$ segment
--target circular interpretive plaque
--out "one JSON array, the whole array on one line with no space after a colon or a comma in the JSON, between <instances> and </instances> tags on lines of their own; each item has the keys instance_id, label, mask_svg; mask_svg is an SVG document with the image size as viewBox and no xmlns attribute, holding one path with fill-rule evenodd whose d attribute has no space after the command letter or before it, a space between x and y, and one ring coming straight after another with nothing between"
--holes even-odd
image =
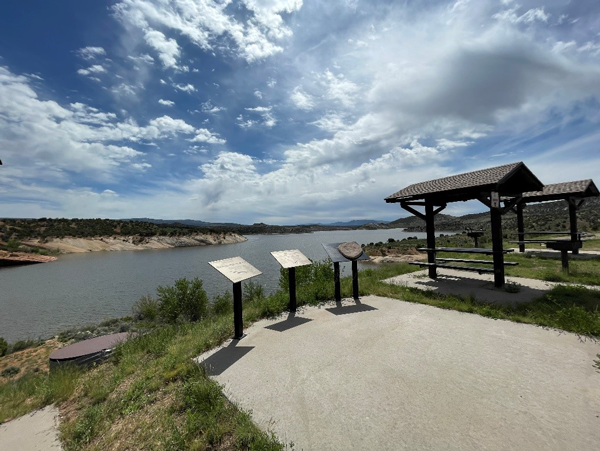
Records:
<instances>
[{"instance_id":1,"label":"circular interpretive plaque","mask_svg":"<svg viewBox=\"0 0 600 451\"><path fill-rule=\"evenodd\" d=\"M341 243L338 247L338 249L343 256L351 260L355 260L362 255L363 251L361 247L358 243L354 242L347 242Z\"/></svg>"}]
</instances>

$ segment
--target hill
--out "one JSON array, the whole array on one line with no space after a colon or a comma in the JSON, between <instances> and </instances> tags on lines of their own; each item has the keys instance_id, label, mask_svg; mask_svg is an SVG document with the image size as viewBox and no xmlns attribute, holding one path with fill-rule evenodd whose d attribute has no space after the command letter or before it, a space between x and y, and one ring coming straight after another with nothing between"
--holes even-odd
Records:
<instances>
[{"instance_id":1,"label":"hill","mask_svg":"<svg viewBox=\"0 0 600 451\"><path fill-rule=\"evenodd\" d=\"M557 201L528 205L524 210L524 216L525 230L534 231L569 231L569 223L568 205L566 201ZM435 219L436 231L463 231L467 228L486 230L491 228L489 211L475 214L470 214L457 217L440 213ZM600 198L587 199L578 212L578 226L580 231L600 231ZM387 226L404 228L408 231L425 231L425 222L413 215L390 222ZM516 214L509 212L503 216L503 228L506 232L517 229Z\"/></svg>"}]
</instances>

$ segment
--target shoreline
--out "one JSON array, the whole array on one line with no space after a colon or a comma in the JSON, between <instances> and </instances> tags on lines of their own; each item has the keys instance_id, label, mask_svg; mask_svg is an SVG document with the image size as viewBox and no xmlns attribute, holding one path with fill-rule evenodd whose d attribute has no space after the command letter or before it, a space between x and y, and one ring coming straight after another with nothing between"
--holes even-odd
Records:
<instances>
[{"instance_id":1,"label":"shoreline","mask_svg":"<svg viewBox=\"0 0 600 451\"><path fill-rule=\"evenodd\" d=\"M44 249L62 254L80 253L106 251L124 251L158 249L165 249L181 247L190 247L210 245L231 244L245 242L247 238L239 234L231 232L221 232L217 233L201 233L185 236L161 236L141 237L136 235L116 236L107 236L87 238L68 237L60 238L51 238L46 240L38 239L23 240L22 243L26 245Z\"/></svg>"}]
</instances>

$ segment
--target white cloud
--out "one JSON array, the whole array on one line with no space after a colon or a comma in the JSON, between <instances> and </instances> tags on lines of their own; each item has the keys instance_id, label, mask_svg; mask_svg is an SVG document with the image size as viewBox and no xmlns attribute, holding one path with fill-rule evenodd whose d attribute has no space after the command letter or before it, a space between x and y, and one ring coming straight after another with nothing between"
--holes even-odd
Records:
<instances>
[{"instance_id":1,"label":"white cloud","mask_svg":"<svg viewBox=\"0 0 600 451\"><path fill-rule=\"evenodd\" d=\"M77 72L78 74L86 76L91 74L95 74L106 73L106 69L101 65L93 65L85 69L79 69Z\"/></svg>"},{"instance_id":2,"label":"white cloud","mask_svg":"<svg viewBox=\"0 0 600 451\"><path fill-rule=\"evenodd\" d=\"M173 87L184 92L191 93L196 91L196 90L195 86L189 83L184 85L185 84L179 84L175 83L174 85L173 83Z\"/></svg>"},{"instance_id":3,"label":"white cloud","mask_svg":"<svg viewBox=\"0 0 600 451\"><path fill-rule=\"evenodd\" d=\"M565 42L561 41L557 41L553 46L552 48L552 52L560 54L576 47L576 42L574 41Z\"/></svg>"},{"instance_id":4,"label":"white cloud","mask_svg":"<svg viewBox=\"0 0 600 451\"><path fill-rule=\"evenodd\" d=\"M291 100L296 107L303 110L311 110L314 106L314 102L312 96L304 92L300 86L297 86L293 91L290 97Z\"/></svg>"},{"instance_id":5,"label":"white cloud","mask_svg":"<svg viewBox=\"0 0 600 451\"><path fill-rule=\"evenodd\" d=\"M201 104L201 111L208 114L216 114L225 110L226 109L222 107L218 107L214 105L209 101L208 101Z\"/></svg>"},{"instance_id":6,"label":"white cloud","mask_svg":"<svg viewBox=\"0 0 600 451\"><path fill-rule=\"evenodd\" d=\"M263 95L261 91L257 90L256 91L255 89L254 94L257 98L262 99L263 97Z\"/></svg>"},{"instance_id":7,"label":"white cloud","mask_svg":"<svg viewBox=\"0 0 600 451\"><path fill-rule=\"evenodd\" d=\"M311 125L314 125L323 130L331 132L336 132L344 129L348 126L345 124L343 116L337 113L333 112L329 112L317 120L311 123Z\"/></svg>"},{"instance_id":8,"label":"white cloud","mask_svg":"<svg viewBox=\"0 0 600 451\"><path fill-rule=\"evenodd\" d=\"M345 78L343 74L337 75L337 76L328 70L326 70L324 74L320 78L322 84L327 88L327 97L332 100L337 100L347 107L353 104L355 96L359 90L358 86Z\"/></svg>"},{"instance_id":9,"label":"white cloud","mask_svg":"<svg viewBox=\"0 0 600 451\"><path fill-rule=\"evenodd\" d=\"M0 66L0 146L14 167L32 167L29 177L34 177L42 171L44 180L50 174L58 174L53 168L64 169L74 172L85 172L87 177L115 177L117 167L125 171L129 168L148 169L150 164L135 161L144 154L125 143L136 143L153 144L153 141L176 138L182 135L193 136L192 140L220 144L226 142L205 128L198 129L182 120L173 118L167 115L152 119L145 126L141 126L131 119L119 121L116 114L103 111L77 101L64 107L52 100L40 100L30 85L27 77L13 74L8 68Z\"/></svg>"},{"instance_id":10,"label":"white cloud","mask_svg":"<svg viewBox=\"0 0 600 451\"><path fill-rule=\"evenodd\" d=\"M131 165L132 168L141 171L146 171L147 169L152 167L152 165L144 162L145 163L135 163Z\"/></svg>"},{"instance_id":11,"label":"white cloud","mask_svg":"<svg viewBox=\"0 0 600 451\"><path fill-rule=\"evenodd\" d=\"M212 144L225 144L226 140L219 137L217 134L213 133L206 129L201 128L195 131L196 135L189 141L192 142L202 142Z\"/></svg>"},{"instance_id":12,"label":"white cloud","mask_svg":"<svg viewBox=\"0 0 600 451\"><path fill-rule=\"evenodd\" d=\"M144 38L147 43L158 52L161 61L164 67L173 68L177 66L177 61L180 55L180 49L176 40L171 38L167 38L162 32L150 29L145 33Z\"/></svg>"},{"instance_id":13,"label":"white cloud","mask_svg":"<svg viewBox=\"0 0 600 451\"><path fill-rule=\"evenodd\" d=\"M230 2L205 0L187 1L165 0L158 3L145 0L123 0L112 7L116 16L126 24L146 32L158 28L171 30L185 37L204 50L227 49L226 43L231 42L237 55L250 63L280 53L284 49L275 42L291 36L292 32L285 24L282 15L293 13L301 8L303 2L295 0L284 1L280 0L266 1L242 0L250 15L248 19L238 20L234 16L235 12L228 8ZM173 46L168 53L164 51L164 40L147 42L159 50L165 66L173 67L177 56Z\"/></svg>"},{"instance_id":14,"label":"white cloud","mask_svg":"<svg viewBox=\"0 0 600 451\"><path fill-rule=\"evenodd\" d=\"M262 125L268 128L272 128L277 124L277 120L271 111L272 107L257 106L259 107L246 108L244 109L252 114L253 113L260 114L262 121ZM241 127L246 129L251 127L259 121L255 120L248 120L244 121L243 115L238 116L238 125Z\"/></svg>"},{"instance_id":15,"label":"white cloud","mask_svg":"<svg viewBox=\"0 0 600 451\"><path fill-rule=\"evenodd\" d=\"M264 107L258 106L260 107L246 108L244 109L252 112L263 113L271 111L271 107Z\"/></svg>"},{"instance_id":16,"label":"white cloud","mask_svg":"<svg viewBox=\"0 0 600 451\"><path fill-rule=\"evenodd\" d=\"M80 57L86 60L92 60L98 57L107 55L103 47L88 46L83 48L78 49L76 52Z\"/></svg>"},{"instance_id":17,"label":"white cloud","mask_svg":"<svg viewBox=\"0 0 600 451\"><path fill-rule=\"evenodd\" d=\"M142 54L138 56L128 56L128 59L130 59L137 62L143 62L143 63L152 65L154 62L154 58L147 54Z\"/></svg>"},{"instance_id":18,"label":"white cloud","mask_svg":"<svg viewBox=\"0 0 600 451\"><path fill-rule=\"evenodd\" d=\"M547 22L550 16L550 14L545 13L544 7L531 9L519 16L517 12L520 8L519 4L514 7L497 13L492 16L493 18L515 24L523 23L530 24L536 21Z\"/></svg>"},{"instance_id":19,"label":"white cloud","mask_svg":"<svg viewBox=\"0 0 600 451\"><path fill-rule=\"evenodd\" d=\"M175 105L175 102L168 100L160 99L159 98L158 103L165 106L171 107Z\"/></svg>"}]
</instances>

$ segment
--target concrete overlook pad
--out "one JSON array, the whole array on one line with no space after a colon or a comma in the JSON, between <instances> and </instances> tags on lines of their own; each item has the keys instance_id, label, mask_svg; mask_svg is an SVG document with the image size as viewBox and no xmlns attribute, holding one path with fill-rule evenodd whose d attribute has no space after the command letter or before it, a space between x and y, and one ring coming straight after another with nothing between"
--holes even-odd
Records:
<instances>
[{"instance_id":1,"label":"concrete overlook pad","mask_svg":"<svg viewBox=\"0 0 600 451\"><path fill-rule=\"evenodd\" d=\"M235 352L236 342L206 356L218 369L212 377L224 385L226 395L243 408L251 410L253 419L263 428L273 430L284 443L294 442L296 450L581 450L597 451L600 440L600 374L593 365L600 348L597 342L583 341L572 334L373 296L361 299L363 308L357 308L352 301L336 307L347 314L333 314L328 306L307 309L295 316L307 319L290 327L266 328L289 320L284 318L260 321L247 330L247 337L239 342L240 352Z\"/></svg>"}]
</instances>

